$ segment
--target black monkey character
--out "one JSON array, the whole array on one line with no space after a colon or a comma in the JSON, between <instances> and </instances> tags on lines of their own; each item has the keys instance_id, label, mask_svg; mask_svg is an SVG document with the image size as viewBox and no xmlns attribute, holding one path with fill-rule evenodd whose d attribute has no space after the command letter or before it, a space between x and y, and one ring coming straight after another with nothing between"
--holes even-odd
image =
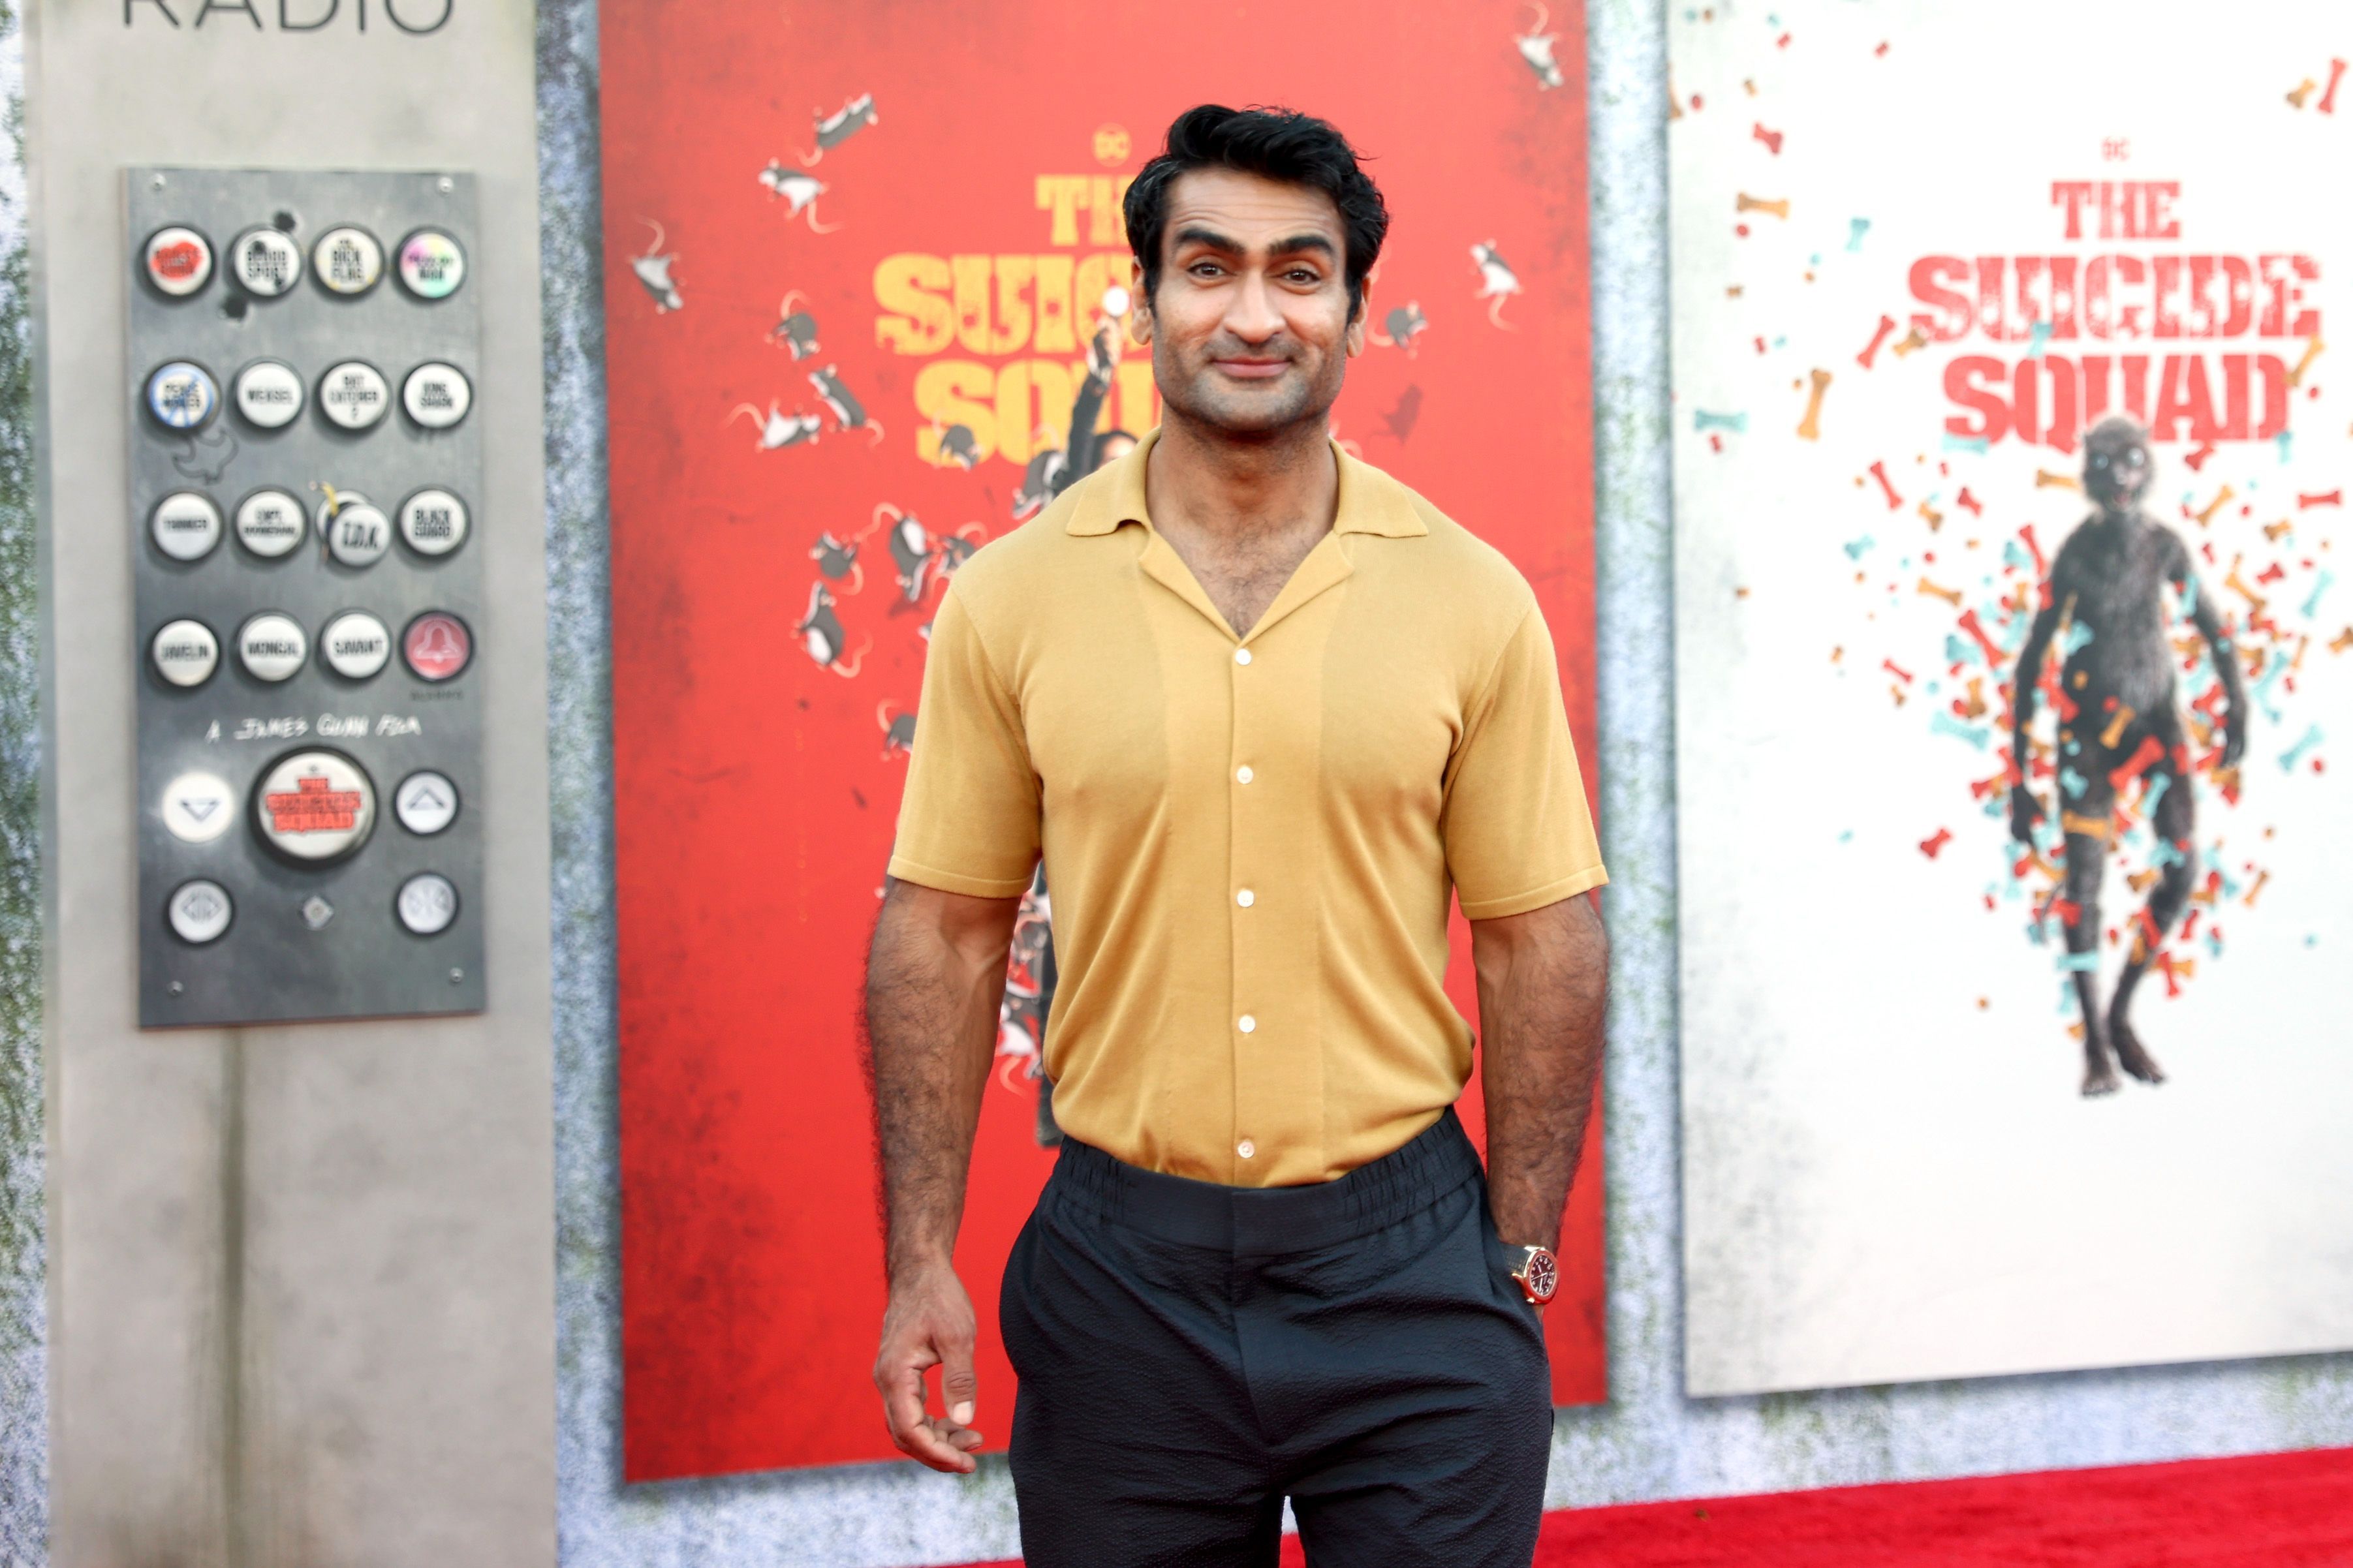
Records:
<instances>
[{"instance_id":1,"label":"black monkey character","mask_svg":"<svg viewBox=\"0 0 2353 1568\"><path fill-rule=\"evenodd\" d=\"M2084 489L2098 509L2071 533L2051 565L2044 595L2014 673L2010 825L2013 837L2031 847L2045 813L2029 781L2030 735L2046 656L2055 637L2063 660L2052 704L2057 715L2056 802L2064 839L2065 874L2061 916L2082 1015L2085 1049L2084 1096L2106 1095L2120 1087L2115 1068L2154 1086L2165 1078L2127 1019L2133 994L2188 903L2196 875L2191 755L2179 706L2161 589L2171 584L2208 644L2229 703L2221 721L2221 766L2235 769L2246 746L2246 707L2236 651L2179 536L2139 508L2153 475L2146 432L2130 419L2110 416L2086 436ZM2099 1002L2100 895L2118 795L2137 776L2158 842L2152 860L2161 868L2105 1015Z\"/></svg>"}]
</instances>

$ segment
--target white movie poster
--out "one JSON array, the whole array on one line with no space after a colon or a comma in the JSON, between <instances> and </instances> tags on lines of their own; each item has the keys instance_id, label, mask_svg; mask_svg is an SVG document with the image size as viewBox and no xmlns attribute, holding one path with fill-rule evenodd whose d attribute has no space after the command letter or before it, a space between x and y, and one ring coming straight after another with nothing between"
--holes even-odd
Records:
<instances>
[{"instance_id":1,"label":"white movie poster","mask_svg":"<svg viewBox=\"0 0 2353 1568\"><path fill-rule=\"evenodd\" d=\"M2344 1349L2353 1345L2353 563L2345 502L2353 447L2353 8L2327 0L2236 5L1743 0L1671 10L1687 1390L1712 1394Z\"/></svg>"}]
</instances>

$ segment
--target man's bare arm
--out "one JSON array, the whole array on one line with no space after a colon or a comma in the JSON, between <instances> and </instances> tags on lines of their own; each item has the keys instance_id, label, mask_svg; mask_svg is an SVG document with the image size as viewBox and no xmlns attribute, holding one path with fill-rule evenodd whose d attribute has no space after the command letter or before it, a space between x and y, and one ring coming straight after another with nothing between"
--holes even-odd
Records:
<instances>
[{"instance_id":1,"label":"man's bare arm","mask_svg":"<svg viewBox=\"0 0 2353 1568\"><path fill-rule=\"evenodd\" d=\"M1487 1124L1489 1204L1500 1236L1511 1245L1556 1247L1563 1205L1580 1155L1602 1049L1608 952L1607 935L1589 896L1580 895L1522 914L1471 922L1482 1034L1481 1068Z\"/></svg>"},{"instance_id":2,"label":"man's bare arm","mask_svg":"<svg viewBox=\"0 0 2353 1568\"><path fill-rule=\"evenodd\" d=\"M890 1296L874 1375L893 1440L902 1450L935 1469L969 1473L981 1436L971 1428L976 1397L974 1310L951 1265L981 1102L992 1058L1018 899L976 899L894 879L888 887L870 952L864 1001L868 1063L883 1191ZM945 1415L927 1416L924 1373L942 1364Z\"/></svg>"}]
</instances>

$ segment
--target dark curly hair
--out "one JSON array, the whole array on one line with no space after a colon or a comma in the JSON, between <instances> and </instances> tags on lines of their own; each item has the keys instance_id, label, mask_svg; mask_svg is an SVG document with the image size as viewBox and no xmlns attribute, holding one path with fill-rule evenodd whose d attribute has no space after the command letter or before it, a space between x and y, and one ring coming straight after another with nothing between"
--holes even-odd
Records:
<instances>
[{"instance_id":1,"label":"dark curly hair","mask_svg":"<svg viewBox=\"0 0 2353 1568\"><path fill-rule=\"evenodd\" d=\"M1201 168L1227 169L1318 189L1331 197L1342 218L1345 239L1343 265L1353 323L1362 308L1365 279L1377 261L1388 225L1388 212L1377 184L1361 170L1357 154L1338 130L1323 120L1282 108L1235 109L1207 103L1184 111L1169 126L1163 152L1147 163L1124 194L1124 216L1131 246L1142 267L1145 299L1155 299L1161 270L1168 191L1179 175Z\"/></svg>"}]
</instances>

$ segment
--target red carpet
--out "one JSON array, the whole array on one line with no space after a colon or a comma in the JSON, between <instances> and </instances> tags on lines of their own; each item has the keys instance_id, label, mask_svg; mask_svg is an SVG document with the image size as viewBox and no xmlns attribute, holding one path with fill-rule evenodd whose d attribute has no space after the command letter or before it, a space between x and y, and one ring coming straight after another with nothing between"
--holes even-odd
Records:
<instances>
[{"instance_id":1,"label":"red carpet","mask_svg":"<svg viewBox=\"0 0 2353 1568\"><path fill-rule=\"evenodd\" d=\"M2247 1458L1850 1488L1559 1511L1547 1515L1535 1559L1536 1568L2353 1568L2353 1448ZM1285 1542L1284 1568L1301 1568L1303 1559L1295 1538Z\"/></svg>"}]
</instances>

